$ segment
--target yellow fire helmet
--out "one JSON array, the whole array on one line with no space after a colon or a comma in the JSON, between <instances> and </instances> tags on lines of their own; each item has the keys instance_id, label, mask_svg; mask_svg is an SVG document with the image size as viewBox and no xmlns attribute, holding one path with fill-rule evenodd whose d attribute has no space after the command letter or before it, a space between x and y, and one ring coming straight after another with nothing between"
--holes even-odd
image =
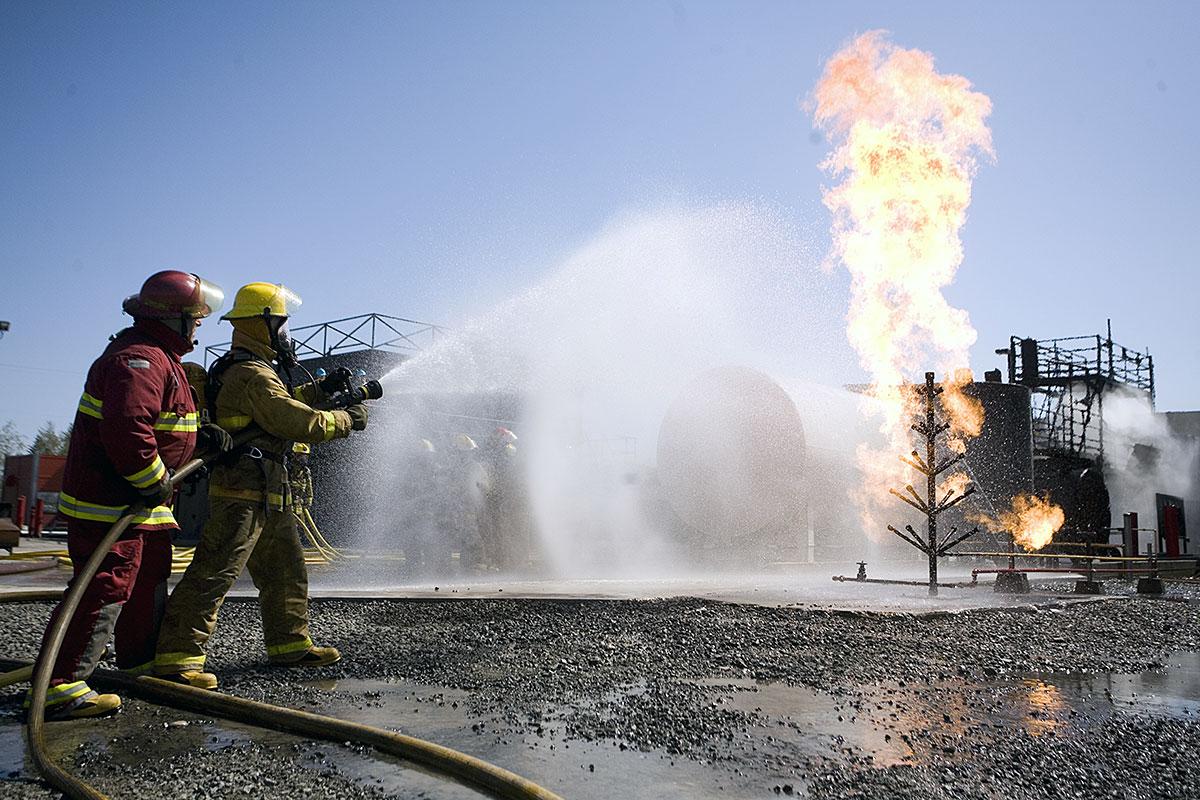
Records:
<instances>
[{"instance_id":1,"label":"yellow fire helmet","mask_svg":"<svg viewBox=\"0 0 1200 800\"><path fill-rule=\"evenodd\" d=\"M288 317L303 303L299 296L281 284L275 284L263 282L254 282L241 287L236 294L233 307L225 314L221 316L221 320L232 320L262 317L265 313L272 316Z\"/></svg>"}]
</instances>

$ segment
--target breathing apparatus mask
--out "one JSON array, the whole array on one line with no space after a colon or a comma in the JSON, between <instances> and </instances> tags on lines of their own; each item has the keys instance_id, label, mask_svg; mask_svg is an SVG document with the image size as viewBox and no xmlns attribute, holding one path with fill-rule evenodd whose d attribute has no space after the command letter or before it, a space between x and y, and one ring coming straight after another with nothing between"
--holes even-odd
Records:
<instances>
[{"instance_id":1,"label":"breathing apparatus mask","mask_svg":"<svg viewBox=\"0 0 1200 800\"><path fill-rule=\"evenodd\" d=\"M273 349L280 364L287 367L298 365L295 349L295 343L290 336L288 318L269 315L268 310L264 310L263 319L270 337L270 344Z\"/></svg>"}]
</instances>

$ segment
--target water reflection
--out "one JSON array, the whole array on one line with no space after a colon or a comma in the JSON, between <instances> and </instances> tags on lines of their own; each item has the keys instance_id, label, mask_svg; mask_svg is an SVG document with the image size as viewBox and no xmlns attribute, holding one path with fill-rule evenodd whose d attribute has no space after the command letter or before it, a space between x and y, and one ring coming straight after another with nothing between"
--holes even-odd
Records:
<instances>
[{"instance_id":1,"label":"water reflection","mask_svg":"<svg viewBox=\"0 0 1200 800\"><path fill-rule=\"evenodd\" d=\"M1056 730L1061 726L1060 718L1068 707L1058 686L1036 679L1028 679L1021 682L1025 693L1024 698L1026 707L1022 722L1023 726L1027 732L1034 736L1039 736Z\"/></svg>"}]
</instances>

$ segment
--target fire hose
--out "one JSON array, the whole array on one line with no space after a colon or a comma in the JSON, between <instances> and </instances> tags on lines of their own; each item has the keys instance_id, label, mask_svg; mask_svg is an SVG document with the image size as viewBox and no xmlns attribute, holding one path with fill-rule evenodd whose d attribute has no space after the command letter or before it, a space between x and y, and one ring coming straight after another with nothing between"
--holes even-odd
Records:
<instances>
[{"instance_id":1,"label":"fire hose","mask_svg":"<svg viewBox=\"0 0 1200 800\"><path fill-rule=\"evenodd\" d=\"M67 772L50 758L45 745L45 703L52 671L68 626L75 614L84 593L95 577L101 563L132 522L135 514L145 509L140 499L127 508L125 514L113 525L71 583L62 600L58 615L52 621L34 667L27 724L27 739L31 756L36 766L48 783L68 796L77 800L106 800L103 795L86 783ZM193 459L174 473L170 479L175 486L205 465L205 459ZM234 443L244 444L260 432L256 428L240 433Z\"/></svg>"},{"instance_id":2,"label":"fire hose","mask_svg":"<svg viewBox=\"0 0 1200 800\"><path fill-rule=\"evenodd\" d=\"M557 795L503 769L442 746L364 725L187 687L145 676L139 677L93 673L97 685L120 688L143 697L192 710L333 741L357 741L388 753L413 760L467 781L503 798L557 800ZM32 666L32 680L26 736L33 762L49 784L75 800L107 800L106 796L59 766L48 754L45 743L45 704L52 670L70 622L102 562L145 505L137 500L111 528L74 578L61 601L59 612L49 626L41 652ZM379 382L372 381L339 394L321 407L341 407L383 396ZM170 477L172 485L178 485L217 457L212 455L187 462ZM234 446L242 446L263 432L253 425L234 436ZM17 681L29 665L18 664L18 671L2 676L9 683ZM45 593L13 593L10 599L25 599L28 595Z\"/></svg>"},{"instance_id":3,"label":"fire hose","mask_svg":"<svg viewBox=\"0 0 1200 800\"><path fill-rule=\"evenodd\" d=\"M498 797L510 800L561 800L560 796L523 777L483 760L437 744L395 732L358 723L178 684L149 676L132 676L116 671L96 671L90 680L102 689L122 692L150 702L198 714L208 715L305 737L340 743L352 742L371 747L380 752L407 760L461 780ZM73 798L107 800L105 795L63 771L72 783L72 789L58 782L53 785ZM0 669L13 670L0 676L0 686L27 678L33 668L31 664L10 660L0 660Z\"/></svg>"}]
</instances>

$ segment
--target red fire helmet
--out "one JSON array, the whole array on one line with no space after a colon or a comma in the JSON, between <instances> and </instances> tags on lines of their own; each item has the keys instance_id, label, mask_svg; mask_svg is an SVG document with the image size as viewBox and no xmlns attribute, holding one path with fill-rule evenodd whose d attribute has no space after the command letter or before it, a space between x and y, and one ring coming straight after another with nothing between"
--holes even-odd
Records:
<instances>
[{"instance_id":1,"label":"red fire helmet","mask_svg":"<svg viewBox=\"0 0 1200 800\"><path fill-rule=\"evenodd\" d=\"M146 280L138 294L127 297L123 303L124 312L134 317L161 319L183 316L203 318L219 310L225 301L223 289L193 274L174 270L165 270L152 275Z\"/></svg>"}]
</instances>

